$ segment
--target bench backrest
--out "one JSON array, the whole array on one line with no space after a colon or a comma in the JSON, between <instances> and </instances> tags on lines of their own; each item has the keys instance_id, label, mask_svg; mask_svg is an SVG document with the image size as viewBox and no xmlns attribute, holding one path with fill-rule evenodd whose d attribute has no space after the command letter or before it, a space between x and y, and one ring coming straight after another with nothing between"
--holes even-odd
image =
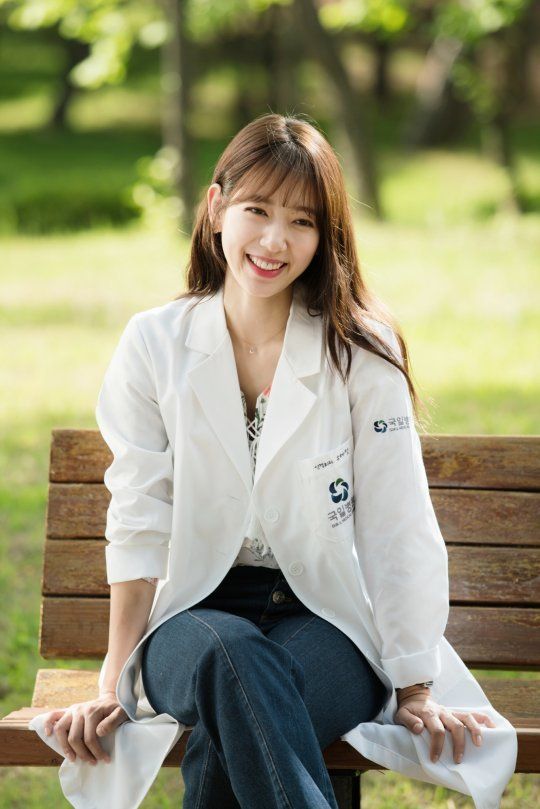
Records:
<instances>
[{"instance_id":1,"label":"bench backrest","mask_svg":"<svg viewBox=\"0 0 540 809\"><path fill-rule=\"evenodd\" d=\"M540 436L474 436L420 435L433 505L448 548L451 610L445 636L470 668L540 670ZM43 658L104 658L108 644L109 587L106 580L104 531L110 494L103 484L103 473L113 458L98 429L52 429L42 595L40 651Z\"/></svg>"}]
</instances>

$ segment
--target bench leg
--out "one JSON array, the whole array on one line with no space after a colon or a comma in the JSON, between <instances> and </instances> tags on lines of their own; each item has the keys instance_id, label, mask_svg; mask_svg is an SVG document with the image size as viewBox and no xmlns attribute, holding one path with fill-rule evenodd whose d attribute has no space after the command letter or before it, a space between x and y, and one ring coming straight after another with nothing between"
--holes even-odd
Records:
<instances>
[{"instance_id":1,"label":"bench leg","mask_svg":"<svg viewBox=\"0 0 540 809\"><path fill-rule=\"evenodd\" d=\"M352 770L334 772L330 771L330 777L339 809L360 809L361 805L361 772Z\"/></svg>"}]
</instances>

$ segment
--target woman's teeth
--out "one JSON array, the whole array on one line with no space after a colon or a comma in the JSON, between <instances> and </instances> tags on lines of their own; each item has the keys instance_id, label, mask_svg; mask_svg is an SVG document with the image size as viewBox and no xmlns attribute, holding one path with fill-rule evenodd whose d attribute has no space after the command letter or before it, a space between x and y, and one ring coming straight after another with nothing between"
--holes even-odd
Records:
<instances>
[{"instance_id":1,"label":"woman's teeth","mask_svg":"<svg viewBox=\"0 0 540 809\"><path fill-rule=\"evenodd\" d=\"M261 269L270 271L280 269L285 263L270 263L266 262L247 254L249 259L258 267Z\"/></svg>"}]
</instances>

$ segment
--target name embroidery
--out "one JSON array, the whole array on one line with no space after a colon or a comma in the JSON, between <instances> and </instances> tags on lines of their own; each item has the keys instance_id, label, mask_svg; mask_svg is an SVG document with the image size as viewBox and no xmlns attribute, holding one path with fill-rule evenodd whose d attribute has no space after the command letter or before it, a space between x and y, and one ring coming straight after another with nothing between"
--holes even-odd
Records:
<instances>
[{"instance_id":1,"label":"name embroidery","mask_svg":"<svg viewBox=\"0 0 540 809\"><path fill-rule=\"evenodd\" d=\"M340 462L343 458L351 455L350 447L346 447L336 452L334 456L329 456L321 461L313 465L312 471L319 471L326 468L331 467Z\"/></svg>"}]
</instances>

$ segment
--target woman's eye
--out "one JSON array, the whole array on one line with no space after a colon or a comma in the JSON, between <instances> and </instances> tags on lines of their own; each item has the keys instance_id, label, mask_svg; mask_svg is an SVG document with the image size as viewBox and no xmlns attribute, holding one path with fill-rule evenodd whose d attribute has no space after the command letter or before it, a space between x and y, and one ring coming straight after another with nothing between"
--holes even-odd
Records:
<instances>
[{"instance_id":1,"label":"woman's eye","mask_svg":"<svg viewBox=\"0 0 540 809\"><path fill-rule=\"evenodd\" d=\"M251 212L256 212L265 214L265 211L256 207L249 207L244 210ZM313 223L308 220L302 219L298 220L295 220L302 223L310 227L313 227Z\"/></svg>"}]
</instances>

